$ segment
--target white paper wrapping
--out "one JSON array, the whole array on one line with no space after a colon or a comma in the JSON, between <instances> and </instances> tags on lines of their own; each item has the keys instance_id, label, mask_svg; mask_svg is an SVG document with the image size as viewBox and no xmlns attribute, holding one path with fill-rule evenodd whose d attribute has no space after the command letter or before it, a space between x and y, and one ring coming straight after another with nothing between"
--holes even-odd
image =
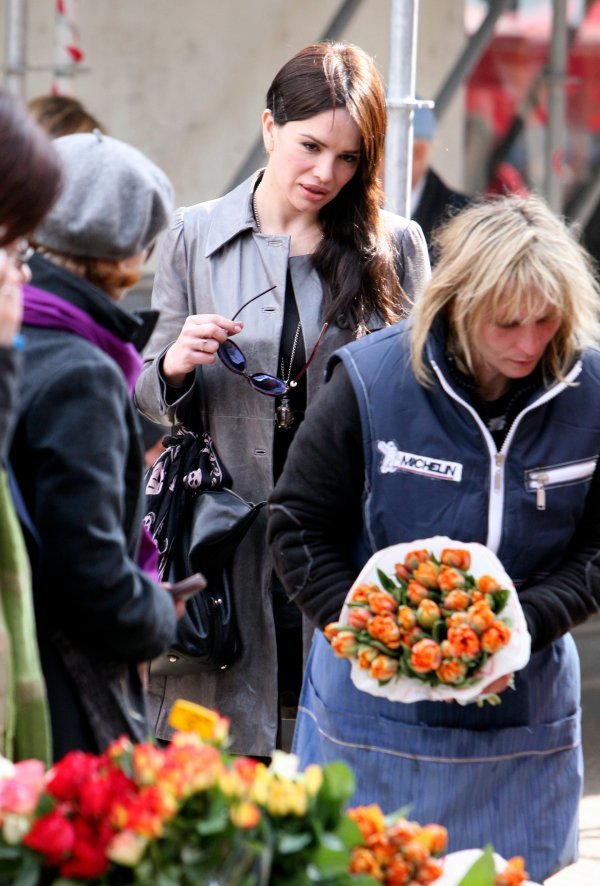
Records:
<instances>
[{"instance_id":1,"label":"white paper wrapping","mask_svg":"<svg viewBox=\"0 0 600 886\"><path fill-rule=\"evenodd\" d=\"M411 678L400 675L381 685L369 675L369 671L360 668L356 659L350 659L352 681L359 690L394 701L409 703L425 700L436 701L453 700L461 704L467 704L486 697L486 688L499 678L522 669L529 661L531 645L531 640L515 588L499 560L491 550L479 543L467 543L442 536L434 536L384 548L371 557L362 570L348 593L339 620L343 624L348 624L349 608L348 604L355 589L361 584L370 583L380 585L377 573L378 569L395 578L395 564L402 563L410 551L426 549L439 558L444 548L463 549L469 551L472 563L467 571L476 579L485 574L493 576L505 588L510 592L507 602L498 618L507 619L512 634L507 645L491 656L478 672L481 678L477 683L462 687L447 685L432 686L416 678Z\"/></svg>"},{"instance_id":2,"label":"white paper wrapping","mask_svg":"<svg viewBox=\"0 0 600 886\"><path fill-rule=\"evenodd\" d=\"M444 869L442 876L433 882L432 886L458 886L463 878L473 865L482 855L482 849L467 849L448 854L441 859ZM494 852L493 855L496 873L502 873L507 863L506 859ZM527 880L523 882L523 886L541 886L533 881Z\"/></svg>"}]
</instances>

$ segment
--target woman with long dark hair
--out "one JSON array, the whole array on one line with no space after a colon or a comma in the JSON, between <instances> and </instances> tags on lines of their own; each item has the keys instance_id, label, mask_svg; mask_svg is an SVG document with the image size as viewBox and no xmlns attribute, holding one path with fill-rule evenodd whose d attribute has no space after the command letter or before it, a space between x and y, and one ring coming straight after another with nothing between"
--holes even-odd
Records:
<instances>
[{"instance_id":1,"label":"woman with long dark hair","mask_svg":"<svg viewBox=\"0 0 600 886\"><path fill-rule=\"evenodd\" d=\"M252 501L266 499L282 468L290 443L320 382L328 355L341 345L400 318L430 275L425 242L418 225L381 210L382 192L378 176L387 125L384 89L372 59L356 46L325 42L305 47L282 67L268 90L261 126L268 164L231 192L217 200L177 210L162 249L153 292L153 306L160 311L160 321L145 353L147 364L136 389L138 405L149 417L165 422L185 417L201 367L208 425L238 493ZM294 706L301 678L302 652L300 615L274 580L264 538L265 526L262 514L237 551L233 577L237 615L245 648L239 661L226 671L212 674L151 678L159 736L168 737L166 721L172 700L181 696L213 706L232 719L235 751L265 756L276 746L278 693L283 706Z\"/></svg>"}]
</instances>

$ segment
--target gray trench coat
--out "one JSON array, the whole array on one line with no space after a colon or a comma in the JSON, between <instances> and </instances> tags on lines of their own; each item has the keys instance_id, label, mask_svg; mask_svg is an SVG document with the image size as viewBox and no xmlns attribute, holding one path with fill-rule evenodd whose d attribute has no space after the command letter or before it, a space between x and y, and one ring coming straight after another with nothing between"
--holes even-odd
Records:
<instances>
[{"instance_id":1,"label":"gray trench coat","mask_svg":"<svg viewBox=\"0 0 600 886\"><path fill-rule=\"evenodd\" d=\"M260 171L222 198L176 211L161 249L151 304L161 317L144 353L146 363L135 392L140 410L153 419L169 424L192 393L189 385L175 392L166 386L160 374L160 358L177 337L188 314L213 313L231 317L245 301L274 283L277 288L246 307L240 316L245 328L235 339L246 355L249 372L262 371L277 375L287 271L289 265L301 320L306 355L310 353L321 329L322 284L309 256L289 257L289 237L259 234L252 211L251 198ZM150 700L158 737L169 737L167 719L173 700L181 697L212 707L232 720L233 752L265 756L273 751L277 729L276 643L271 598L271 564L265 540L266 515L263 511L238 549L234 566L235 606L244 648L241 658L229 670L207 674L172 677L150 676ZM204 370L208 425L219 453L233 477L236 492L253 502L266 500L273 486L272 459L274 427L274 400L256 393L248 384L218 361ZM397 243L401 285L409 297L416 298L429 278L429 262L424 238L418 224L384 212ZM352 332L330 325L307 373L308 402L320 385L329 355L352 338Z\"/></svg>"}]
</instances>

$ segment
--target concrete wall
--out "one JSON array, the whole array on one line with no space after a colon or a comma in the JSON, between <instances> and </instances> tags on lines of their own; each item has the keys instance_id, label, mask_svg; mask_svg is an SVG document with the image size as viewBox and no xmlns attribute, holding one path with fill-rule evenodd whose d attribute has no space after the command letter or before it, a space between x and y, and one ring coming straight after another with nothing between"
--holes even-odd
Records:
<instances>
[{"instance_id":1,"label":"concrete wall","mask_svg":"<svg viewBox=\"0 0 600 886\"><path fill-rule=\"evenodd\" d=\"M217 197L226 190L257 139L266 90L278 68L300 47L321 37L342 5L342 0L78 0L66 0L75 9L84 59L81 72L69 82L71 93L77 96L114 136L134 144L164 168L174 183L178 206ZM417 90L423 97L433 98L464 43L463 3L458 0L420 0ZM27 9L27 62L33 67L24 78L25 99L49 92L54 77L49 69L55 61L54 0L22 0ZM339 37L357 44L373 55L385 81L388 63L390 0L363 0ZM435 165L449 183L462 186L462 108L460 95L448 111L436 138ZM4 64L6 0L0 0L0 37ZM150 263L146 283L150 281L153 267Z\"/></svg>"},{"instance_id":2,"label":"concrete wall","mask_svg":"<svg viewBox=\"0 0 600 886\"><path fill-rule=\"evenodd\" d=\"M216 196L225 189L259 133L259 119L266 89L278 67L301 46L323 35L342 0L122 0L79 0L77 16L86 70L73 80L73 92L105 123L111 134L137 145L167 170L175 185L178 203L188 203ZM420 0L418 90L429 98L434 93L463 42L462 3L452 0ZM384 77L387 71L389 0L363 0L341 36L358 44L374 56ZM23 0L28 10L27 59L31 65L51 65L54 61L54 0ZM462 149L458 103L440 130L438 142L439 164L454 184L460 184ZM53 78L49 71L31 71L26 75L25 94L27 98L49 91ZM0 27L4 27L6 4L3 0Z\"/></svg>"}]
</instances>

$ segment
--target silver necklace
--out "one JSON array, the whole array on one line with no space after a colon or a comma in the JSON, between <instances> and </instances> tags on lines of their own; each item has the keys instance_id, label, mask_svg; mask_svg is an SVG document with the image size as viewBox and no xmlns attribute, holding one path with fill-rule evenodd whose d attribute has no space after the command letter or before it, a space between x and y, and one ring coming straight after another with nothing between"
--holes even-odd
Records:
<instances>
[{"instance_id":1,"label":"silver necklace","mask_svg":"<svg viewBox=\"0 0 600 886\"><path fill-rule=\"evenodd\" d=\"M294 424L294 415L289 403L289 399L286 393L282 397L281 402L276 408L276 425L278 429L288 429ZM281 360L281 378L286 383L286 388L295 386L295 382L290 382L293 364L303 324L299 321L295 334L288 368L287 379L285 373L284 359ZM258 232L262 233L260 218L257 207L256 189L253 194L252 203L253 212Z\"/></svg>"},{"instance_id":2,"label":"silver necklace","mask_svg":"<svg viewBox=\"0 0 600 886\"><path fill-rule=\"evenodd\" d=\"M281 403L276 407L276 425L278 429L288 429L294 424L294 413L290 406L287 394L282 395ZM289 362L288 369L287 378L284 377L285 373L284 360L282 356L281 363L281 376L286 385L286 388L295 387L296 383L290 380L292 372L292 368L302 328L302 324L300 319L296 330Z\"/></svg>"}]
</instances>

